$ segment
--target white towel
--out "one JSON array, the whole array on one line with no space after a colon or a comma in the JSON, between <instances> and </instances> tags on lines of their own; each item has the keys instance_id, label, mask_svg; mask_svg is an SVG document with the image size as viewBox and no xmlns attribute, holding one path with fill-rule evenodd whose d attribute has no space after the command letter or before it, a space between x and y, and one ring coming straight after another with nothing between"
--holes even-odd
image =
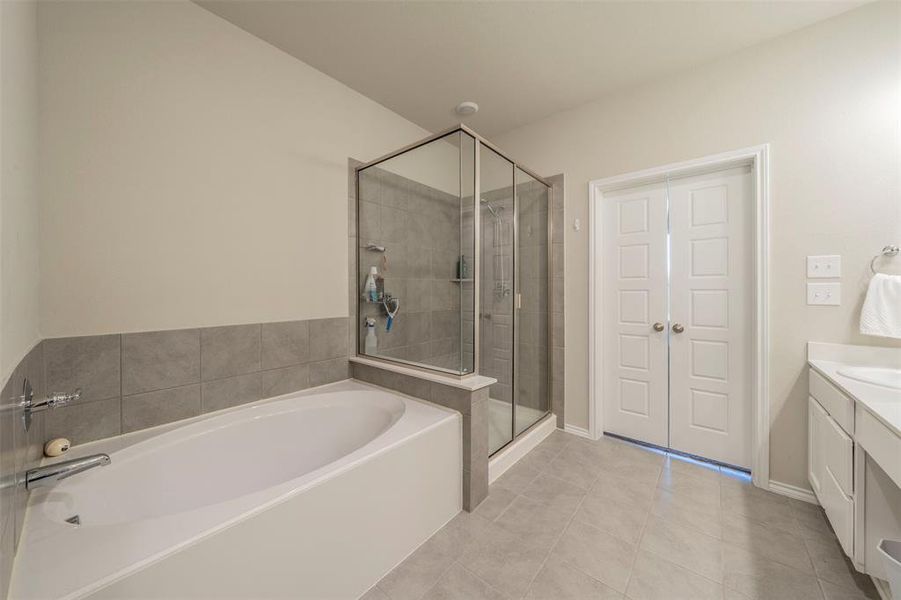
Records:
<instances>
[{"instance_id":1,"label":"white towel","mask_svg":"<svg viewBox=\"0 0 901 600\"><path fill-rule=\"evenodd\" d=\"M877 273L871 279L861 312L860 323L860 333L867 335L897 338L901 338L901 275L890 275Z\"/></svg>"}]
</instances>

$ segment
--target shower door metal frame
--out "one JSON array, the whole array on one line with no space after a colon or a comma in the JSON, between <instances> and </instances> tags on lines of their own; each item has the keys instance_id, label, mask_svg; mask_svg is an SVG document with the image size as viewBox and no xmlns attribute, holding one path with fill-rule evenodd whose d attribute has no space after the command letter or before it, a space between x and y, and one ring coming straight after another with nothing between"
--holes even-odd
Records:
<instances>
[{"instance_id":1,"label":"shower door metal frame","mask_svg":"<svg viewBox=\"0 0 901 600\"><path fill-rule=\"evenodd\" d=\"M403 360L363 355L367 358L387 363L400 364L425 373L438 372L461 380L481 373L480 333L481 327L481 287L479 279L481 275L481 230L480 207L481 190L480 149L483 144L513 165L513 242L512 273L514 293L513 346L513 366L511 375L512 417L511 428L512 438L492 454L500 452L519 437L527 433L552 412L553 384L552 358L553 354L553 274L552 270L553 250L553 215L554 189L550 182L527 167L511 158L497 146L465 125L458 124L355 167L357 235L359 235L360 172L368 168L460 131L474 138L473 235L474 239L473 306L473 369L471 373L462 373ZM517 366L516 343L518 332L518 315L516 306L519 281L516 269L518 250L518 207L516 185L516 168L547 187L547 274L546 297L547 354L546 358L547 386L547 409L542 417L517 435L515 417L517 396L515 375ZM360 355L361 333L359 323L360 311L358 302L358 311L354 316L356 333L355 355ZM360 263L360 245L358 240L356 251L358 271ZM463 345L461 326L461 358ZM462 202L462 171L461 167L461 198ZM355 273L355 281L359 278L359 273ZM462 143L460 150L462 166ZM461 281L461 297L463 288Z\"/></svg>"}]
</instances>

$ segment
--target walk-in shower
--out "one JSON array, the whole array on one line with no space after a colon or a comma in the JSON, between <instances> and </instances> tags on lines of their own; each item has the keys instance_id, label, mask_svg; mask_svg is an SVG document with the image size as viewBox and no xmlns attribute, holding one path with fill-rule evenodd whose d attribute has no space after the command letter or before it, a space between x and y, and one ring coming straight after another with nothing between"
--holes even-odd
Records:
<instances>
[{"instance_id":1,"label":"walk-in shower","mask_svg":"<svg viewBox=\"0 0 901 600\"><path fill-rule=\"evenodd\" d=\"M357 168L357 276L359 289L358 354L461 377L477 373L498 379L489 392L489 443L492 454L543 417L549 411L550 385L549 350L550 341L549 268L551 241L550 186L466 127L459 126Z\"/></svg>"}]
</instances>

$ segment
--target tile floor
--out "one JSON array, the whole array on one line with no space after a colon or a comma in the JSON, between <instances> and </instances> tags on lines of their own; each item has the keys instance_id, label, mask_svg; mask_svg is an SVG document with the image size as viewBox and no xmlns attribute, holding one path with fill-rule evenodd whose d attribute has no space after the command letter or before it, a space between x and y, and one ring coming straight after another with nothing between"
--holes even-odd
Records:
<instances>
[{"instance_id":1,"label":"tile floor","mask_svg":"<svg viewBox=\"0 0 901 600\"><path fill-rule=\"evenodd\" d=\"M460 599L593 599L854 600L879 597L870 580L856 573L845 558L819 507L753 488L745 475L682 460L607 437L595 443L557 430L491 486L490 495L473 514L461 513L372 588L362 600Z\"/></svg>"}]
</instances>

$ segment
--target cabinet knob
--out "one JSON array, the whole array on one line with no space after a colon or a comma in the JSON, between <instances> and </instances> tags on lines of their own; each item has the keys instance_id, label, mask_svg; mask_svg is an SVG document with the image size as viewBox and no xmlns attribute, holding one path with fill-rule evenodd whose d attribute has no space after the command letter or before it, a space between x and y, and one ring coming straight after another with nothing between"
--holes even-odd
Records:
<instances>
[{"instance_id":1,"label":"cabinet knob","mask_svg":"<svg viewBox=\"0 0 901 600\"><path fill-rule=\"evenodd\" d=\"M664 324L660 322L654 322L653 327L654 331L658 332L662 332L665 328Z\"/></svg>"},{"instance_id":2,"label":"cabinet knob","mask_svg":"<svg viewBox=\"0 0 901 600\"><path fill-rule=\"evenodd\" d=\"M675 323L672 328L673 332L678 334L683 332L684 331L684 327L683 325L679 323Z\"/></svg>"}]
</instances>

